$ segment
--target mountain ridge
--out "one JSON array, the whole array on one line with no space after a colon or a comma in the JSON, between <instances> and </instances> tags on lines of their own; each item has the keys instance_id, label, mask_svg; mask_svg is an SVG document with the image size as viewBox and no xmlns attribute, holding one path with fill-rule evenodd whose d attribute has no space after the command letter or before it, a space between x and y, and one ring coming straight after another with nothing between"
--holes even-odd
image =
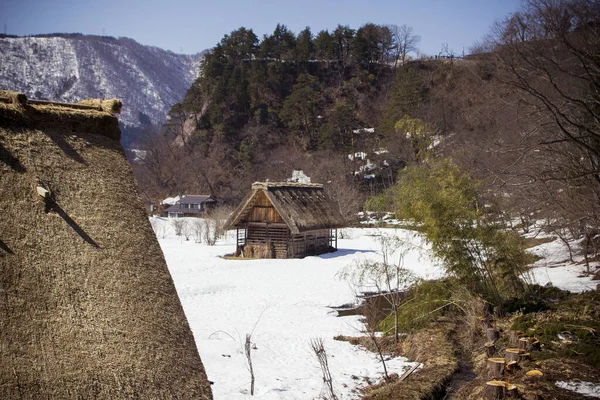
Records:
<instances>
[{"instance_id":1,"label":"mountain ridge","mask_svg":"<svg viewBox=\"0 0 600 400\"><path fill-rule=\"evenodd\" d=\"M162 124L172 106L182 100L186 92L198 75L200 62L205 52L192 55L177 54L154 46L143 45L130 38L61 33L18 37L6 35L0 37L0 88L20 91L33 98L52 101L75 102L87 98L120 98L125 105L119 119L124 126L135 127L150 124Z\"/></svg>"}]
</instances>

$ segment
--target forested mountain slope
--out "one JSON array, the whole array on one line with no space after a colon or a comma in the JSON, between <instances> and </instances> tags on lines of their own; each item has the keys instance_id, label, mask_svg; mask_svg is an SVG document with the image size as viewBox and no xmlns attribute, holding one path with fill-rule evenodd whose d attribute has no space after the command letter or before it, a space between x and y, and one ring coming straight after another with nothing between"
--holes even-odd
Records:
<instances>
[{"instance_id":1,"label":"forested mountain slope","mask_svg":"<svg viewBox=\"0 0 600 400\"><path fill-rule=\"evenodd\" d=\"M518 218L525 227L533 220L543 220L558 233L575 237L600 221L600 146L597 86L600 79L597 56L600 52L596 4L567 0L549 4L534 1L496 26L485 42L464 59L453 57L402 61L397 49L402 46L390 27L368 24L356 29L340 25L334 30L313 34L308 27L297 35L281 25L260 40L250 29L241 28L228 34L204 57L201 74L188 91L183 102L172 108L165 135L151 137L144 145L148 152L145 161L134 168L148 202L166 195L188 192L209 192L222 201L236 203L253 180L278 180L291 176L292 169L302 169L317 182L322 182L348 216L359 210L367 197L386 192L389 200L378 199L379 206L393 211L393 186L404 167L424 165L438 158L448 158L476 182L479 204L494 210L511 224Z\"/></svg>"}]
</instances>

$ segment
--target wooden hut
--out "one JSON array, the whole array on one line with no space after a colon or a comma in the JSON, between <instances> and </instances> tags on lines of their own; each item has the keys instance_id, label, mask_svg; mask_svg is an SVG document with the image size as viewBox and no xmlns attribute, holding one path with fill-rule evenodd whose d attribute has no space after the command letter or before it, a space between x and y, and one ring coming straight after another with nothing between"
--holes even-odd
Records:
<instances>
[{"instance_id":1,"label":"wooden hut","mask_svg":"<svg viewBox=\"0 0 600 400\"><path fill-rule=\"evenodd\" d=\"M236 254L249 258L296 258L333 251L337 248L337 229L346 226L344 219L324 192L323 185L282 182L255 182L250 192L225 223L225 229L237 229L237 247Z\"/></svg>"},{"instance_id":2,"label":"wooden hut","mask_svg":"<svg viewBox=\"0 0 600 400\"><path fill-rule=\"evenodd\" d=\"M23 94L0 91L0 309L0 399L212 399L211 389L192 334L161 250L150 225L131 170L119 141L118 119L112 113L119 109L119 101L95 101L71 105L28 100Z\"/></svg>"}]
</instances>

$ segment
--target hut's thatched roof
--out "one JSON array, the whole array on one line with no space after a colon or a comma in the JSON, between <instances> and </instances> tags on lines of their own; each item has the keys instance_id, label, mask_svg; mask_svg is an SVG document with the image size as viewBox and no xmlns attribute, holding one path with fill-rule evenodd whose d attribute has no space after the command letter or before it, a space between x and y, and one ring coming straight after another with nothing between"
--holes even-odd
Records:
<instances>
[{"instance_id":1,"label":"hut's thatched roof","mask_svg":"<svg viewBox=\"0 0 600 400\"><path fill-rule=\"evenodd\" d=\"M0 399L74 398L212 399L210 387L192 335L162 253L148 220L130 168L118 139L120 135L114 105L99 101L73 106L44 102L30 102L21 94L2 92L0 96L0 277L0 364ZM49 191L48 201L38 195L38 188Z\"/></svg>"},{"instance_id":2,"label":"hut's thatched roof","mask_svg":"<svg viewBox=\"0 0 600 400\"><path fill-rule=\"evenodd\" d=\"M263 192L288 226L292 234L298 234L304 232L323 229L335 229L347 226L344 219L326 194L321 184L308 184L284 182L255 182L252 186L252 190L230 216L225 225L226 229L233 229L237 225L244 222L253 207L253 201L259 192Z\"/></svg>"}]
</instances>

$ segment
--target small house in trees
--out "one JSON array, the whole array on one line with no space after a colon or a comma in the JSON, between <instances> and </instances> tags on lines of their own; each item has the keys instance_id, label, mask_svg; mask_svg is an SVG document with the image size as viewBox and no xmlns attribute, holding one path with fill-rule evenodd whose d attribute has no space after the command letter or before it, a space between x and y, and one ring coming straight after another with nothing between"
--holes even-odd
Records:
<instances>
[{"instance_id":1,"label":"small house in trees","mask_svg":"<svg viewBox=\"0 0 600 400\"><path fill-rule=\"evenodd\" d=\"M346 226L345 221L331 201L325 194L323 185L285 182L254 182L251 191L231 215L224 225L226 230L237 230L237 244L236 255L248 258L295 258L335 251L337 247L337 229Z\"/></svg>"},{"instance_id":2,"label":"small house in trees","mask_svg":"<svg viewBox=\"0 0 600 400\"><path fill-rule=\"evenodd\" d=\"M201 217L215 204L215 200L209 195L185 195L176 197L170 206L164 211L169 218L186 217Z\"/></svg>"}]
</instances>

